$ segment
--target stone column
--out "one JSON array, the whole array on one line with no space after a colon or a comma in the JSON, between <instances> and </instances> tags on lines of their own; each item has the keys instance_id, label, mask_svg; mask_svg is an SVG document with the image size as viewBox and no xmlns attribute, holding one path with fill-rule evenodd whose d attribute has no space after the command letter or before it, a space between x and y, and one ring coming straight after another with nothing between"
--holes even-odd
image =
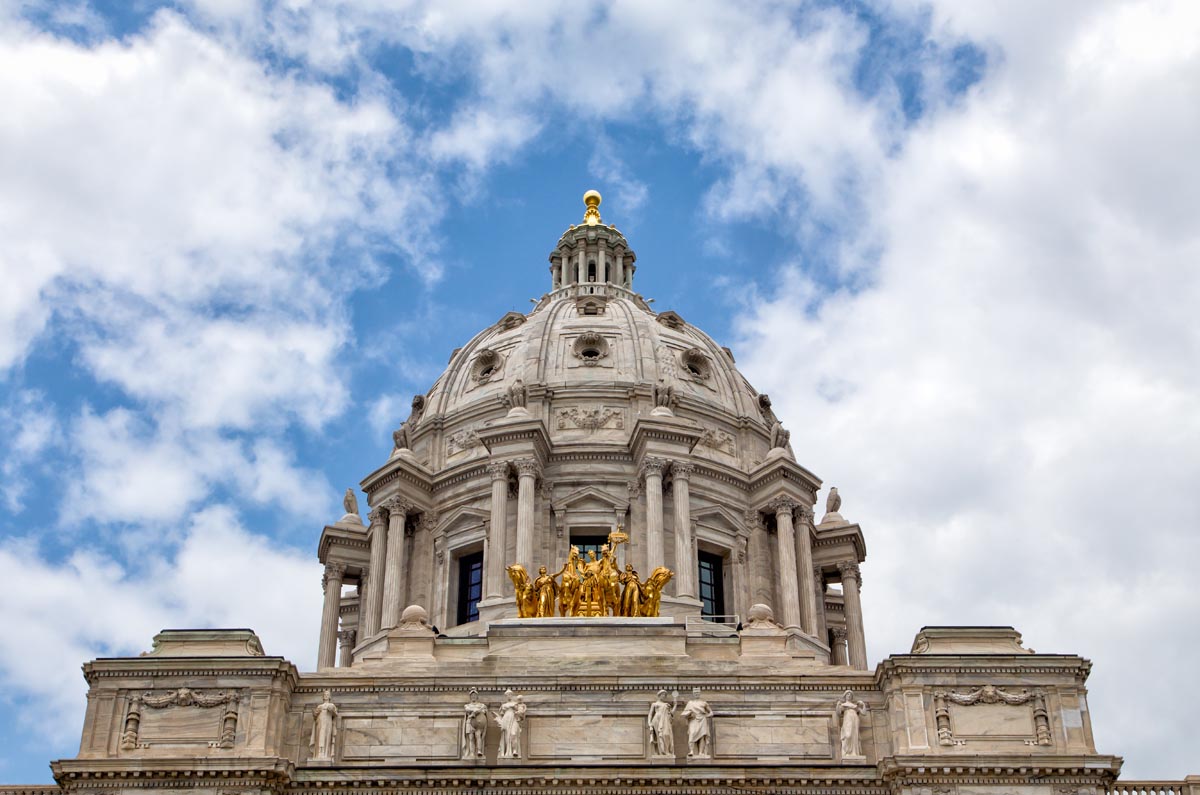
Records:
<instances>
[{"instance_id":1,"label":"stone column","mask_svg":"<svg viewBox=\"0 0 1200 795\"><path fill-rule=\"evenodd\" d=\"M516 542L516 562L524 566L527 571L537 572L533 559L533 540L534 535L536 484L541 471L541 465L535 458L519 459L513 462L518 474L518 504Z\"/></svg>"},{"instance_id":2,"label":"stone column","mask_svg":"<svg viewBox=\"0 0 1200 795\"><path fill-rule=\"evenodd\" d=\"M608 281L607 272L607 261L605 244L602 241L598 249L597 264L597 279L598 283L602 284Z\"/></svg>"},{"instance_id":3,"label":"stone column","mask_svg":"<svg viewBox=\"0 0 1200 795\"><path fill-rule=\"evenodd\" d=\"M646 575L664 564L663 511L663 476L669 462L663 458L647 457L642 462L642 474L645 480L646 508L647 512L646 521Z\"/></svg>"},{"instance_id":4,"label":"stone column","mask_svg":"<svg viewBox=\"0 0 1200 795\"><path fill-rule=\"evenodd\" d=\"M783 495L771 501L765 508L776 515L778 590L778 597L781 603L779 614L785 627L802 627L800 594L795 557L795 533L793 523L793 512L800 505L794 500Z\"/></svg>"},{"instance_id":5,"label":"stone column","mask_svg":"<svg viewBox=\"0 0 1200 795\"><path fill-rule=\"evenodd\" d=\"M495 462L488 465L487 470L491 478L491 511L485 565L486 580L485 590L487 599L498 599L502 597L503 582L505 578L507 536L506 532L509 464L505 462Z\"/></svg>"},{"instance_id":6,"label":"stone column","mask_svg":"<svg viewBox=\"0 0 1200 795\"><path fill-rule=\"evenodd\" d=\"M581 284L586 282L586 252L585 247L581 245L578 252L577 261L577 282Z\"/></svg>"},{"instance_id":7,"label":"stone column","mask_svg":"<svg viewBox=\"0 0 1200 795\"><path fill-rule=\"evenodd\" d=\"M801 604L804 631L811 636L818 637L818 629L816 589L812 556L812 510L805 505L797 504L797 515L800 520L795 539L797 564L799 568Z\"/></svg>"},{"instance_id":8,"label":"stone column","mask_svg":"<svg viewBox=\"0 0 1200 795\"><path fill-rule=\"evenodd\" d=\"M833 665L845 666L849 664L846 647L847 631L844 627L835 627L830 628L833 645L832 649Z\"/></svg>"},{"instance_id":9,"label":"stone column","mask_svg":"<svg viewBox=\"0 0 1200 795\"><path fill-rule=\"evenodd\" d=\"M401 497L393 497L384 502L383 506L388 512L388 527L381 621L381 629L391 629L398 625L403 606L405 583L405 526L408 512L414 507Z\"/></svg>"},{"instance_id":10,"label":"stone column","mask_svg":"<svg viewBox=\"0 0 1200 795\"><path fill-rule=\"evenodd\" d=\"M322 582L324 593L324 600L319 640L317 669L333 667L335 663L336 645L339 623L342 584L346 568L344 564L330 562L326 564Z\"/></svg>"},{"instance_id":11,"label":"stone column","mask_svg":"<svg viewBox=\"0 0 1200 795\"><path fill-rule=\"evenodd\" d=\"M680 597L695 597L697 564L692 553L692 526L690 508L690 497L689 478L694 469L694 464L677 462L671 466L673 485L676 580L676 595Z\"/></svg>"},{"instance_id":12,"label":"stone column","mask_svg":"<svg viewBox=\"0 0 1200 795\"><path fill-rule=\"evenodd\" d=\"M615 276L613 283L624 287L624 257L623 253L619 252L615 256Z\"/></svg>"},{"instance_id":13,"label":"stone column","mask_svg":"<svg viewBox=\"0 0 1200 795\"><path fill-rule=\"evenodd\" d=\"M352 666L352 651L356 641L356 630L350 630L343 630L338 632L339 658L338 666L344 668Z\"/></svg>"},{"instance_id":14,"label":"stone column","mask_svg":"<svg viewBox=\"0 0 1200 795\"><path fill-rule=\"evenodd\" d=\"M363 632L366 637L372 637L380 631L382 613L384 576L386 563L386 511L381 508L377 508L368 514L370 525L369 532L370 560L366 586L365 600L359 602L362 613Z\"/></svg>"},{"instance_id":15,"label":"stone column","mask_svg":"<svg viewBox=\"0 0 1200 795\"><path fill-rule=\"evenodd\" d=\"M861 579L858 564L854 562L844 562L838 564L842 579L844 607L847 629L849 664L858 670L866 670L867 664L860 595L860 585Z\"/></svg>"}]
</instances>

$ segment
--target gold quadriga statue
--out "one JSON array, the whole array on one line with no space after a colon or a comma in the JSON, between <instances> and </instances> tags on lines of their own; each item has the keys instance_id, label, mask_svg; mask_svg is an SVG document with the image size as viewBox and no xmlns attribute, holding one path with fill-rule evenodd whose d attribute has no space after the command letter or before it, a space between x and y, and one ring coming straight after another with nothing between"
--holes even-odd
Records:
<instances>
[{"instance_id":1,"label":"gold quadriga statue","mask_svg":"<svg viewBox=\"0 0 1200 795\"><path fill-rule=\"evenodd\" d=\"M557 572L550 574L545 566L540 566L537 578L531 580L522 564L512 564L506 568L514 586L518 615L522 618L554 617L556 603L559 616L601 617L606 616L637 617L658 617L662 590L674 575L670 569L660 566L643 582L630 563L621 570L616 555L617 546L628 541L628 536L619 525L617 530L609 534L607 544L602 545L599 557L590 549L585 560L575 545L571 547L568 559Z\"/></svg>"}]
</instances>

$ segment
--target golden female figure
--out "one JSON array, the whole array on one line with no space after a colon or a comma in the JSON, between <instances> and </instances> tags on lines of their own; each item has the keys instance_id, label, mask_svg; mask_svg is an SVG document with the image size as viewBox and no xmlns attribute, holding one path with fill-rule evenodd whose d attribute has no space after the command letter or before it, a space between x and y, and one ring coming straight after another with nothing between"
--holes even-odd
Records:
<instances>
[{"instance_id":1,"label":"golden female figure","mask_svg":"<svg viewBox=\"0 0 1200 795\"><path fill-rule=\"evenodd\" d=\"M631 564L626 564L625 571L619 578L624 587L621 594L619 616L636 617L641 616L642 600L642 586L639 580L639 576Z\"/></svg>"},{"instance_id":2,"label":"golden female figure","mask_svg":"<svg viewBox=\"0 0 1200 795\"><path fill-rule=\"evenodd\" d=\"M534 617L554 617L555 604L558 588L553 576L547 574L547 569L544 565L539 568L539 575L533 584L535 599Z\"/></svg>"}]
</instances>

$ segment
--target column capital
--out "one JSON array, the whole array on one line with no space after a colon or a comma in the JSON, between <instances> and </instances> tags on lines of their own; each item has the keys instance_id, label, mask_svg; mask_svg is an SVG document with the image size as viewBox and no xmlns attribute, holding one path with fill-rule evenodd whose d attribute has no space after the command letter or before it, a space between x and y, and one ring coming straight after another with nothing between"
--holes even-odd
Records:
<instances>
[{"instance_id":1,"label":"column capital","mask_svg":"<svg viewBox=\"0 0 1200 795\"><path fill-rule=\"evenodd\" d=\"M389 519L396 514L406 514L415 510L415 505L407 499L397 495L387 499L381 505L389 513Z\"/></svg>"},{"instance_id":2,"label":"column capital","mask_svg":"<svg viewBox=\"0 0 1200 795\"><path fill-rule=\"evenodd\" d=\"M672 477L678 480L688 480L695 469L695 464L688 462L673 462L671 466L671 471Z\"/></svg>"},{"instance_id":3,"label":"column capital","mask_svg":"<svg viewBox=\"0 0 1200 795\"><path fill-rule=\"evenodd\" d=\"M790 496L785 495L781 495L767 502L763 507L765 510L778 516L785 513L790 515L794 515L798 508L802 507L802 504Z\"/></svg>"},{"instance_id":4,"label":"column capital","mask_svg":"<svg viewBox=\"0 0 1200 795\"><path fill-rule=\"evenodd\" d=\"M802 503L799 503L795 510L796 519L800 522L811 524L814 517L813 510L808 506Z\"/></svg>"},{"instance_id":5,"label":"column capital","mask_svg":"<svg viewBox=\"0 0 1200 795\"><path fill-rule=\"evenodd\" d=\"M861 576L859 566L856 562L841 562L836 565L843 580L850 578L856 580L861 588Z\"/></svg>"},{"instance_id":6,"label":"column capital","mask_svg":"<svg viewBox=\"0 0 1200 795\"><path fill-rule=\"evenodd\" d=\"M645 478L651 476L656 476L661 478L669 466L671 462L664 458L648 456L643 459L639 472L640 477Z\"/></svg>"},{"instance_id":7,"label":"column capital","mask_svg":"<svg viewBox=\"0 0 1200 795\"><path fill-rule=\"evenodd\" d=\"M353 646L356 641L356 630L352 629L340 630L338 633L338 644L340 647Z\"/></svg>"},{"instance_id":8,"label":"column capital","mask_svg":"<svg viewBox=\"0 0 1200 795\"><path fill-rule=\"evenodd\" d=\"M535 458L522 458L511 461L517 472L519 477L531 476L539 478L542 474L542 464Z\"/></svg>"},{"instance_id":9,"label":"column capital","mask_svg":"<svg viewBox=\"0 0 1200 795\"><path fill-rule=\"evenodd\" d=\"M836 626L832 626L828 628L835 642L845 641L848 635L846 627Z\"/></svg>"},{"instance_id":10,"label":"column capital","mask_svg":"<svg viewBox=\"0 0 1200 795\"><path fill-rule=\"evenodd\" d=\"M381 505L367 513L370 526L386 524L388 510Z\"/></svg>"},{"instance_id":11,"label":"column capital","mask_svg":"<svg viewBox=\"0 0 1200 795\"><path fill-rule=\"evenodd\" d=\"M335 580L340 584L344 576L346 568L345 564L333 562L327 562L325 566L321 581L322 587L322 591L326 590L330 581Z\"/></svg>"},{"instance_id":12,"label":"column capital","mask_svg":"<svg viewBox=\"0 0 1200 795\"><path fill-rule=\"evenodd\" d=\"M509 475L509 470L510 464L506 461L498 461L487 464L486 470L492 481L507 480Z\"/></svg>"}]
</instances>

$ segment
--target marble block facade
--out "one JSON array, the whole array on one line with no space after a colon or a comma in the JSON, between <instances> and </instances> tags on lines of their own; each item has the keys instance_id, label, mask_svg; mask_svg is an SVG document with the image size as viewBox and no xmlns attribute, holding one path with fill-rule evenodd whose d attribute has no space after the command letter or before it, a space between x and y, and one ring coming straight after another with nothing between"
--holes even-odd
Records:
<instances>
[{"instance_id":1,"label":"marble block facade","mask_svg":"<svg viewBox=\"0 0 1200 795\"><path fill-rule=\"evenodd\" d=\"M657 311L633 288L638 259L623 234L600 218L598 193L587 193L585 218L562 234L549 255L549 289L528 314L509 311L462 346L393 434L393 452L359 484L367 499L363 518L353 488L342 497L346 514L324 526L315 549L325 571L316 660L291 661L270 655L251 630L165 630L143 656L89 661L83 669L89 687L79 754L51 763L57 786L4 788L0 795L209 792L213 795L347 795L351 793L806 793L810 795L1146 795L1139 783L1120 782L1121 759L1096 749L1087 702L1088 661L1072 654L1034 654L1010 627L925 627L908 651L869 663L860 596L867 550L862 527L846 519L836 488L818 509L819 478L797 461L781 418L737 369L733 353L673 311ZM604 609L605 598L588 596L588 615L578 614L563 585L589 553L612 562L610 586L621 585L623 605L658 599L657 618ZM545 565L537 619L517 610L513 563L531 576ZM1155 795L1200 795L1200 779L1156 783Z\"/></svg>"}]
</instances>

